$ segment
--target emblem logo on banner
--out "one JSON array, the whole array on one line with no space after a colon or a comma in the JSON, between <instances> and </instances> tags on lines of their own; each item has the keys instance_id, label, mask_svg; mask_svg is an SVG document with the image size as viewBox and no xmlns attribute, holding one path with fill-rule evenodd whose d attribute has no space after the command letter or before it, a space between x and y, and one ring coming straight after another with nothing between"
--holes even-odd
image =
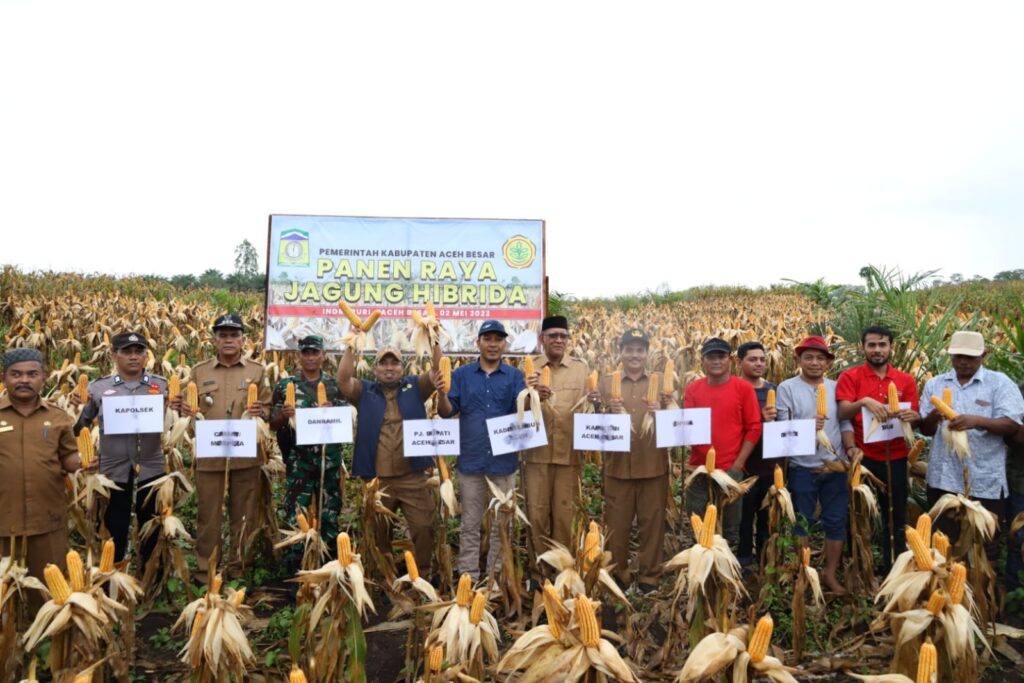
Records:
<instances>
[{"instance_id":1,"label":"emblem logo on banner","mask_svg":"<svg viewBox=\"0 0 1024 683\"><path fill-rule=\"evenodd\" d=\"M291 229L283 232L280 238L278 260L278 265L309 266L309 239L308 232L296 229Z\"/></svg>"},{"instance_id":2,"label":"emblem logo on banner","mask_svg":"<svg viewBox=\"0 0 1024 683\"><path fill-rule=\"evenodd\" d=\"M513 268L522 269L530 267L536 257L536 247L532 241L523 235L515 235L507 240L504 244L502 250L503 256L507 265Z\"/></svg>"}]
</instances>

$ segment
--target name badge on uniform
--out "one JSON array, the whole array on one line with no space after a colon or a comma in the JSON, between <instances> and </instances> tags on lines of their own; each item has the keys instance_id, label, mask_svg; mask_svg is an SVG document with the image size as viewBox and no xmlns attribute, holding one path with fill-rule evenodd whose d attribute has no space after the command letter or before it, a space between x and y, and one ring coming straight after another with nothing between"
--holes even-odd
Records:
<instances>
[{"instance_id":1,"label":"name badge on uniform","mask_svg":"<svg viewBox=\"0 0 1024 683\"><path fill-rule=\"evenodd\" d=\"M2 423L2 425L0 425L0 433L8 432L13 431L14 427L10 425L6 425L6 423Z\"/></svg>"}]
</instances>

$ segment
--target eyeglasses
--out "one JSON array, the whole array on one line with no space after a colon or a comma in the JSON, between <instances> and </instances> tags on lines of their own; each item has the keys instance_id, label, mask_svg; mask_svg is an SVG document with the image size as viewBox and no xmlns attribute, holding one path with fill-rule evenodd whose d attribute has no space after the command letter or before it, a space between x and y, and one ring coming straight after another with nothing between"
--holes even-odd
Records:
<instances>
[{"instance_id":1,"label":"eyeglasses","mask_svg":"<svg viewBox=\"0 0 1024 683\"><path fill-rule=\"evenodd\" d=\"M569 335L564 333L551 333L543 335L548 339L565 341L569 339Z\"/></svg>"}]
</instances>

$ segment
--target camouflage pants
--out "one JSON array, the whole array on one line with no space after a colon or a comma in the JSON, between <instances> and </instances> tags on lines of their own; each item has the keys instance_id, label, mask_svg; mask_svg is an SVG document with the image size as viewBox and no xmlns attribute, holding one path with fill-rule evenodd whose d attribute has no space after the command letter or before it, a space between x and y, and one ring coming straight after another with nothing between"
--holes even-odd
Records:
<instances>
[{"instance_id":1,"label":"camouflage pants","mask_svg":"<svg viewBox=\"0 0 1024 683\"><path fill-rule=\"evenodd\" d=\"M342 509L343 499L340 487L340 468L343 455L342 448L337 445L331 445L326 448L323 477L324 491L321 511L320 483L321 479L321 448L317 446L298 446L285 458L287 467L284 500L284 519L288 526L295 527L297 506L307 510L307 516L316 519L319 515L321 536L333 556L336 551L336 538L339 531L338 519ZM285 548L284 559L288 564L298 566L302 553L302 544ZM319 512L309 514L311 505Z\"/></svg>"}]
</instances>

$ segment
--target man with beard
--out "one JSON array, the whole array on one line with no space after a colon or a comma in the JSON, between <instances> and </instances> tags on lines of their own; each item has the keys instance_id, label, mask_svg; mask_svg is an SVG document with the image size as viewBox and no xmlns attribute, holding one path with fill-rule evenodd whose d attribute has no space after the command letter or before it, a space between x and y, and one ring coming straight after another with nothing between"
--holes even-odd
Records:
<instances>
[{"instance_id":1,"label":"man with beard","mask_svg":"<svg viewBox=\"0 0 1024 683\"><path fill-rule=\"evenodd\" d=\"M768 510L761 505L773 482L774 462L764 460L762 456L762 440L759 440L744 465L747 475L759 477L754 485L743 497L737 558L742 567L759 565L769 536L768 523ZM774 421L777 414L776 407L765 407L769 391L776 389L776 385L764 379L767 363L767 358L763 343L756 341L742 343L737 349L737 358L739 362L739 377L750 384L754 389L761 412L762 422Z\"/></svg>"},{"instance_id":2,"label":"man with beard","mask_svg":"<svg viewBox=\"0 0 1024 683\"><path fill-rule=\"evenodd\" d=\"M883 511L881 528L883 573L887 573L895 556L906 549L904 534L908 480L906 459L909 449L902 437L883 442L865 443L865 435L862 408L866 409L873 419L883 422L895 417L914 426L919 422L917 384L912 376L893 367L890 362L893 348L893 333L886 326L874 325L864 329L861 339L861 348L865 358L865 364L847 370L840 375L836 389L839 419L851 421L854 431L855 446L864 453L863 466L880 480L886 482L887 492L879 492L879 503ZM888 409L888 386L895 383L900 402L910 403L910 409L902 409L890 416Z\"/></svg>"}]
</instances>

